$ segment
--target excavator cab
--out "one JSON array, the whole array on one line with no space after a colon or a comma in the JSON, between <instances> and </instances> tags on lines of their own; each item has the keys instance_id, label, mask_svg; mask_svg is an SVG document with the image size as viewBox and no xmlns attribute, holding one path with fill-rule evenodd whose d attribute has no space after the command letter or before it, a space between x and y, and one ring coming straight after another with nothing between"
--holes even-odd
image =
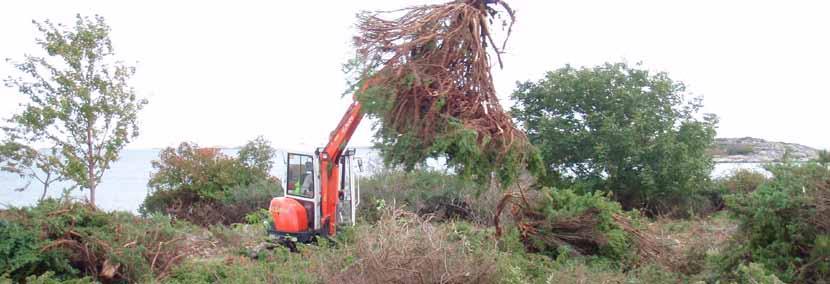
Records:
<instances>
[{"instance_id":1,"label":"excavator cab","mask_svg":"<svg viewBox=\"0 0 830 284\"><path fill-rule=\"evenodd\" d=\"M287 153L287 171L285 180L283 196L272 199L269 210L273 223L270 233L283 238L292 238L302 242L311 242L317 235L330 236L335 234L336 226L330 224L331 219L336 220L336 225L355 225L356 211L359 204L359 186L355 167L361 162L355 157L355 149L347 149L337 160L334 166L321 168L321 156L318 152L314 154ZM339 179L336 191L324 190L321 175L332 176L332 173L322 171L337 171L336 175ZM323 207L332 205L336 206L336 218L323 218ZM336 197L325 198L327 194L336 194Z\"/></svg>"},{"instance_id":2,"label":"excavator cab","mask_svg":"<svg viewBox=\"0 0 830 284\"><path fill-rule=\"evenodd\" d=\"M340 167L339 166L341 182L339 201L337 204L338 224L351 226L355 225L356 219L357 208L360 202L359 180L357 176L357 172L362 170L362 159L355 157L356 149L349 149L341 156Z\"/></svg>"}]
</instances>

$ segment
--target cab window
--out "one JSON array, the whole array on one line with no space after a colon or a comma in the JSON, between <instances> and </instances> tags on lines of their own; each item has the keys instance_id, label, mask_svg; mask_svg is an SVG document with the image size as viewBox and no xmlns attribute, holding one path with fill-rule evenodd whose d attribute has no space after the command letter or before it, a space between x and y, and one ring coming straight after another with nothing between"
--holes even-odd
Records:
<instances>
[{"instance_id":1,"label":"cab window","mask_svg":"<svg viewBox=\"0 0 830 284\"><path fill-rule=\"evenodd\" d=\"M296 154L288 154L288 167L286 188L289 195L307 198L314 198L314 177L313 160L312 156Z\"/></svg>"}]
</instances>

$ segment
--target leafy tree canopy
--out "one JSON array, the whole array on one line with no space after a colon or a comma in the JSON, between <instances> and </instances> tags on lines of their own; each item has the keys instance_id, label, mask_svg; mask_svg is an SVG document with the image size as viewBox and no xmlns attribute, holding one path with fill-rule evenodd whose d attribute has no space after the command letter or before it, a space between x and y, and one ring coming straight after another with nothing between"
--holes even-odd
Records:
<instances>
[{"instance_id":1,"label":"leafy tree canopy","mask_svg":"<svg viewBox=\"0 0 830 284\"><path fill-rule=\"evenodd\" d=\"M554 185L566 184L614 192L617 199L627 208L637 207L649 209L653 213L664 212L686 199L695 191L703 187L713 166L711 156L706 153L714 138L717 120L714 115L704 115L702 119L696 118L701 106L701 98L687 98L684 84L673 80L665 73L654 73L622 63L607 64L591 68L576 68L569 66L547 73L545 77L537 82L520 82L512 97L517 103L512 109L514 117L526 130L531 142L539 147L549 174L545 182Z\"/></svg>"}]
</instances>

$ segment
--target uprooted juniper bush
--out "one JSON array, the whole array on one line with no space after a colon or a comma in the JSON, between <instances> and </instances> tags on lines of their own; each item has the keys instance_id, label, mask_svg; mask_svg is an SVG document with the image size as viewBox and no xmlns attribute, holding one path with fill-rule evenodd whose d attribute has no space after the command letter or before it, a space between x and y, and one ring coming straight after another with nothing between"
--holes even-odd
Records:
<instances>
[{"instance_id":1,"label":"uprooted juniper bush","mask_svg":"<svg viewBox=\"0 0 830 284\"><path fill-rule=\"evenodd\" d=\"M453 168L461 175L486 184L496 172L500 181L506 185L514 181L524 168L540 173L541 160L537 151L529 142L525 134L515 127L509 115L502 109L495 92L490 71L490 56L495 55L501 65L500 54L505 45L498 47L492 35L491 23L504 17L504 27L513 27L514 13L507 3L487 4L481 0L465 0L436 5L418 6L396 11L363 13L358 16L358 35L354 39L357 56L351 67L357 80L353 87L363 87L356 95L366 114L379 119L379 126L375 134L386 163L411 169L431 157L446 157L448 166ZM507 28L505 42L511 31ZM385 18L401 15L391 20Z\"/></svg>"}]
</instances>

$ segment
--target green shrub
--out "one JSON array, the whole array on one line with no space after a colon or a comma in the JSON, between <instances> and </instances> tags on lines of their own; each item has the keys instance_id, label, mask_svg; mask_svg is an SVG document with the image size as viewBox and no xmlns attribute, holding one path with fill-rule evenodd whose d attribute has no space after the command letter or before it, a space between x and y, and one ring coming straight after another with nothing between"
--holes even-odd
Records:
<instances>
[{"instance_id":1,"label":"green shrub","mask_svg":"<svg viewBox=\"0 0 830 284\"><path fill-rule=\"evenodd\" d=\"M63 256L52 251L46 251L41 253L40 249L47 243L40 239L38 231L13 223L4 221L0 221L0 276L19 282L31 275L39 275L50 270L72 275L77 273L69 264L68 260Z\"/></svg>"},{"instance_id":2,"label":"green shrub","mask_svg":"<svg viewBox=\"0 0 830 284\"><path fill-rule=\"evenodd\" d=\"M279 180L268 175L272 162L265 157L274 154L263 141L253 141L240 150L240 158L232 158L221 153L218 149L208 148L199 148L195 144L183 143L177 148L167 148L162 151L158 160L153 162L154 172L148 184L151 190L140 209L143 214L154 213L164 213L202 225L244 222L244 217L251 212L268 207L271 198L281 194Z\"/></svg>"},{"instance_id":3,"label":"green shrub","mask_svg":"<svg viewBox=\"0 0 830 284\"><path fill-rule=\"evenodd\" d=\"M822 150L818 152L817 157L813 160L817 163L826 167L830 164L830 151L826 150Z\"/></svg>"},{"instance_id":4,"label":"green shrub","mask_svg":"<svg viewBox=\"0 0 830 284\"><path fill-rule=\"evenodd\" d=\"M750 263L747 265L741 264L738 266L737 277L737 283L747 283L770 284L785 284L780 280L772 273L765 269L762 264L754 263Z\"/></svg>"},{"instance_id":5,"label":"green shrub","mask_svg":"<svg viewBox=\"0 0 830 284\"><path fill-rule=\"evenodd\" d=\"M714 180L705 187L697 191L690 197L690 201L685 205L678 208L671 217L707 216L725 208L724 196L729 194L744 193L749 193L756 189L769 179L763 173L748 169L739 169L724 177L720 177Z\"/></svg>"},{"instance_id":6,"label":"green shrub","mask_svg":"<svg viewBox=\"0 0 830 284\"><path fill-rule=\"evenodd\" d=\"M257 224L267 223L269 222L271 217L270 212L266 209L262 208L256 211L253 211L245 216L245 222L252 225Z\"/></svg>"},{"instance_id":7,"label":"green shrub","mask_svg":"<svg viewBox=\"0 0 830 284\"><path fill-rule=\"evenodd\" d=\"M716 181L719 185L723 187L725 192L730 194L739 193L749 193L757 189L762 184L769 179L764 174L757 171L746 169L738 169L729 176L725 178L722 178Z\"/></svg>"},{"instance_id":8,"label":"green shrub","mask_svg":"<svg viewBox=\"0 0 830 284\"><path fill-rule=\"evenodd\" d=\"M740 226L735 243L721 260L724 274L735 276L730 273L744 264L752 262L760 264L785 282L813 282L830 277L830 267L826 264L830 256L830 244L827 237L830 233L828 226L823 225L830 216L830 211L826 210L826 200L830 200L830 171L826 167L816 164L794 165L790 164L769 165L766 169L773 174L773 178L762 184L754 191L747 193L740 192L726 197L727 204L739 222Z\"/></svg>"}]
</instances>

